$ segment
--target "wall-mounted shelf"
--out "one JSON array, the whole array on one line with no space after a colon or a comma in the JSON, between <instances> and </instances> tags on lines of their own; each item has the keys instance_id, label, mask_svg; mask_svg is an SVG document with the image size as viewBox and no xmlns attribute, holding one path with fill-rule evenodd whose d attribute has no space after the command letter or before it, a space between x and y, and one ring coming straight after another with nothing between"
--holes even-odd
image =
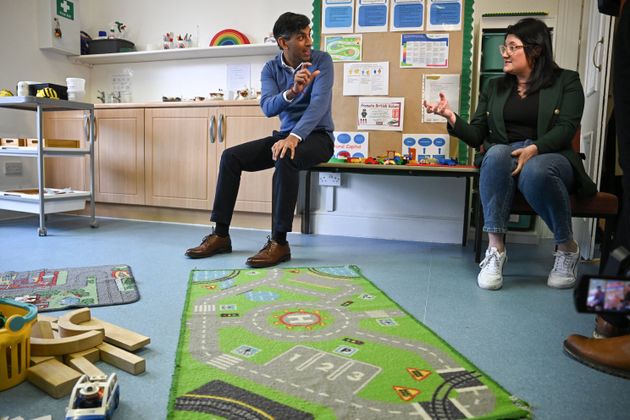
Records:
<instances>
[{"instance_id":1,"label":"wall-mounted shelf","mask_svg":"<svg viewBox=\"0 0 630 420\"><path fill-rule=\"evenodd\" d=\"M251 56L273 56L279 52L278 46L275 44L253 44L222 46L198 48L192 48L161 50L100 54L85 55L69 57L72 61L87 64L107 64L130 63L177 60L228 57Z\"/></svg>"}]
</instances>

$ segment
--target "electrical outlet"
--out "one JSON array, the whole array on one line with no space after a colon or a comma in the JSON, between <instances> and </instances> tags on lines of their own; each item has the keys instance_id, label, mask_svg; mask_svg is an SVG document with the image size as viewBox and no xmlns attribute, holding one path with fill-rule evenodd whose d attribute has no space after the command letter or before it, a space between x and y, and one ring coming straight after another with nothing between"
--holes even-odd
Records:
<instances>
[{"instance_id":1,"label":"electrical outlet","mask_svg":"<svg viewBox=\"0 0 630 420\"><path fill-rule=\"evenodd\" d=\"M4 173L5 175L10 176L20 176L24 173L23 172L22 162L5 162Z\"/></svg>"},{"instance_id":2,"label":"electrical outlet","mask_svg":"<svg viewBox=\"0 0 630 420\"><path fill-rule=\"evenodd\" d=\"M340 186L341 182L341 174L339 173L327 173L323 172L325 173L319 173L319 185L322 186Z\"/></svg>"}]
</instances>

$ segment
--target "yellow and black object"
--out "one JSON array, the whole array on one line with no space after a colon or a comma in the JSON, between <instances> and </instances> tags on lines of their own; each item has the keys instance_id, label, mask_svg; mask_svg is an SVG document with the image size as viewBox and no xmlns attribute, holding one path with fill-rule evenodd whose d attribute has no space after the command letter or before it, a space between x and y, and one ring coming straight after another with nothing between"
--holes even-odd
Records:
<instances>
[{"instance_id":1,"label":"yellow and black object","mask_svg":"<svg viewBox=\"0 0 630 420\"><path fill-rule=\"evenodd\" d=\"M49 87L44 87L46 88L39 89L36 94L36 97L40 97L54 99L59 99L59 97L57 93L54 89Z\"/></svg>"},{"instance_id":2,"label":"yellow and black object","mask_svg":"<svg viewBox=\"0 0 630 420\"><path fill-rule=\"evenodd\" d=\"M28 87L29 91L29 95L38 97L42 97L46 98L67 100L68 99L66 86L49 83L41 83L37 84L30 84Z\"/></svg>"},{"instance_id":3,"label":"yellow and black object","mask_svg":"<svg viewBox=\"0 0 630 420\"><path fill-rule=\"evenodd\" d=\"M10 90L6 89L1 89L0 92L0 97L9 97L14 96L12 92Z\"/></svg>"}]
</instances>

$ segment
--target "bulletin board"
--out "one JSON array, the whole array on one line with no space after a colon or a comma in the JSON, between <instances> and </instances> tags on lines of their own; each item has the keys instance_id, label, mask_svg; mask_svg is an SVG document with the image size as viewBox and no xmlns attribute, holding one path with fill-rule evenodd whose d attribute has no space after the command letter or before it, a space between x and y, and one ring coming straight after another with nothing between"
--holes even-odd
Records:
<instances>
[{"instance_id":1,"label":"bulletin board","mask_svg":"<svg viewBox=\"0 0 630 420\"><path fill-rule=\"evenodd\" d=\"M405 97L404 114L402 131L389 131L369 130L369 156L384 156L390 151L402 152L402 133L447 134L446 121L439 123L425 123L421 120L423 75L444 74L460 74L459 114L464 120L469 120L472 75L473 25L473 0L462 0L461 29L448 31L440 30L428 31L425 11L425 31L403 31L363 32L354 30L353 34L362 34L362 56L360 62L389 62L389 92L387 97ZM448 68L400 68L401 34L440 34L449 33ZM365 131L357 128L359 96L343 96L343 76L344 62L334 62L335 80L333 91L333 119L336 131L352 132ZM325 37L336 35L330 33L322 34L322 9L324 0L313 0L313 34L314 46L319 46L319 50L325 50ZM451 135L448 156L457 158L462 165L468 163L469 147ZM428 6L430 0L425 0L425 10ZM439 98L432 98L434 103ZM393 0L389 0L390 8Z\"/></svg>"}]
</instances>

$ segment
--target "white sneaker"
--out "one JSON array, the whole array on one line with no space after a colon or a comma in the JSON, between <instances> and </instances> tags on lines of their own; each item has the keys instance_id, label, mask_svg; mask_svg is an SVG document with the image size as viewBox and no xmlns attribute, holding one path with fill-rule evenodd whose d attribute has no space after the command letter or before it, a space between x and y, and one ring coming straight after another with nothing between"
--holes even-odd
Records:
<instances>
[{"instance_id":1,"label":"white sneaker","mask_svg":"<svg viewBox=\"0 0 630 420\"><path fill-rule=\"evenodd\" d=\"M484 260L480 263L481 270L478 276L477 282L479 287L483 289L494 290L501 289L503 280L502 275L503 266L507 258L506 252L499 253L495 247L492 247L486 250L486 251Z\"/></svg>"},{"instance_id":2,"label":"white sneaker","mask_svg":"<svg viewBox=\"0 0 630 420\"><path fill-rule=\"evenodd\" d=\"M554 266L549 275L547 283L549 287L558 288L570 288L574 286L576 282L576 272L580 257L579 246L577 252L570 252L558 251L554 252L555 259Z\"/></svg>"}]
</instances>

